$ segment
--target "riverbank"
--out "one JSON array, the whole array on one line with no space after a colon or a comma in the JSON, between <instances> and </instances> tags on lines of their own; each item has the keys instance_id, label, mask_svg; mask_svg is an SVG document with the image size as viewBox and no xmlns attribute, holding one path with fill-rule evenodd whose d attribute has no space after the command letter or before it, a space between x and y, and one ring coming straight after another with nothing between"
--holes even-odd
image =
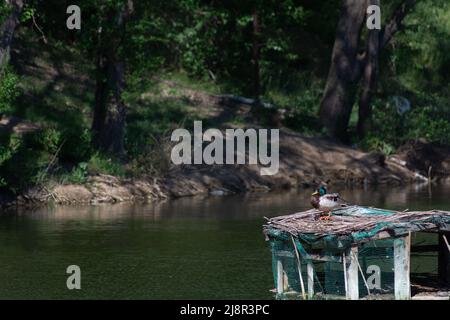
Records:
<instances>
[{"instance_id":1,"label":"riverbank","mask_svg":"<svg viewBox=\"0 0 450 320\"><path fill-rule=\"evenodd\" d=\"M186 77L181 73L152 75L150 82L129 96L127 120L126 159L118 159L92 150L91 131L94 80L87 76L89 63L75 50L53 45L42 46L35 38L18 37L14 63L19 68L21 93L12 116L0 116L0 133L5 139L2 178L6 178L3 184L5 190L28 190L17 195L0 192L0 205L88 204L144 201L200 195L223 195L233 193L267 191L294 188L312 188L321 181L329 181L330 189L338 191L345 185L398 185L442 180L450 177L450 148L431 143L415 142L404 145L391 155L390 151L407 139L383 149L389 156L376 152L370 153L318 137L320 129L316 115L322 92L313 86L306 91L302 90L271 96L256 113L252 109L256 101L227 93L243 94L238 90L222 87L213 81L201 81ZM253 165L209 165L174 166L170 164L168 136L176 128L188 128L196 120L204 122L205 128L255 128L280 128L279 172L273 176L260 176L260 167ZM61 65L60 58L64 56L70 58ZM381 149L378 145L370 145L367 149ZM408 137L400 132L395 136Z\"/></svg>"},{"instance_id":2,"label":"riverbank","mask_svg":"<svg viewBox=\"0 0 450 320\"><path fill-rule=\"evenodd\" d=\"M50 203L68 205L132 202L139 201L153 201L162 199L201 195L212 195L216 196L244 192L264 192L283 189L300 188L312 188L322 181L328 181L332 189L337 191L345 186L372 185L384 185L389 186L416 183L432 183L448 179L450 171L450 148L418 141L399 148L397 153L387 157L380 153L368 153L323 138L306 137L286 129L280 129L280 165L279 172L272 176L260 176L260 168L256 165L192 165L172 166L164 176L159 178L151 177L128 179L105 175L89 176L84 184L59 184L43 187L35 187L16 197L2 195L2 206L23 205L44 205Z\"/></svg>"}]
</instances>

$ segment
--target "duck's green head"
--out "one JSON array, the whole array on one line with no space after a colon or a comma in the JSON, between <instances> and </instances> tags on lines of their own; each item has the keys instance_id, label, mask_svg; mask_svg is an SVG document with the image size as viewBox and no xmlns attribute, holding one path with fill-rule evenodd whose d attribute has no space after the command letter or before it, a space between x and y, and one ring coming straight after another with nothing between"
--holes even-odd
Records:
<instances>
[{"instance_id":1,"label":"duck's green head","mask_svg":"<svg viewBox=\"0 0 450 320\"><path fill-rule=\"evenodd\" d=\"M316 196L322 196L326 194L327 192L326 188L324 187L326 186L321 186L311 195Z\"/></svg>"},{"instance_id":2,"label":"duck's green head","mask_svg":"<svg viewBox=\"0 0 450 320\"><path fill-rule=\"evenodd\" d=\"M321 196L325 195L327 192L326 188L324 187L326 186L320 186L318 190L320 195Z\"/></svg>"}]
</instances>

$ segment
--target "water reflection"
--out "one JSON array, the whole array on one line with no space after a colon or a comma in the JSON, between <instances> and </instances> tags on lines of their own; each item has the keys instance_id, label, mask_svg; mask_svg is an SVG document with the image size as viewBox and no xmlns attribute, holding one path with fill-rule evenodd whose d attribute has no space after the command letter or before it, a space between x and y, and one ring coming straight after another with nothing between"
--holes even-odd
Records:
<instances>
[{"instance_id":1,"label":"water reflection","mask_svg":"<svg viewBox=\"0 0 450 320\"><path fill-rule=\"evenodd\" d=\"M16 215L32 219L70 220L74 219L99 220L113 220L141 218L156 220L185 219L252 219L260 217L288 214L311 208L309 203L311 190L300 189L292 191L264 193L250 193L242 195L202 197L204 196L189 197L146 204L130 204L126 203L113 205L107 204L91 206L60 206L38 209L31 211L18 211ZM400 210L420 210L439 209L446 210L450 209L450 203L447 198L450 193L450 185L438 185L431 188L426 184L418 184L405 187L394 187L382 186L362 189L358 188L349 188L341 190L331 190L331 192L339 191L343 198L353 204Z\"/></svg>"},{"instance_id":2,"label":"water reflection","mask_svg":"<svg viewBox=\"0 0 450 320\"><path fill-rule=\"evenodd\" d=\"M295 190L287 192L260 193L219 197L195 197L148 204L126 204L73 207L54 207L5 213L0 216L0 254L3 261L0 265L0 298L114 298L191 299L213 298L230 299L271 299L273 294L268 291L273 287L270 253L262 234L263 217L287 214L308 209L311 190ZM351 203L398 210L420 210L437 209L450 210L449 186L436 186L432 188L411 186L396 188L380 187L376 188L335 190ZM71 264L81 265L83 277L82 291L76 292L65 289L65 268ZM435 261L431 260L425 264L422 256L419 266L423 271L434 272Z\"/></svg>"}]
</instances>

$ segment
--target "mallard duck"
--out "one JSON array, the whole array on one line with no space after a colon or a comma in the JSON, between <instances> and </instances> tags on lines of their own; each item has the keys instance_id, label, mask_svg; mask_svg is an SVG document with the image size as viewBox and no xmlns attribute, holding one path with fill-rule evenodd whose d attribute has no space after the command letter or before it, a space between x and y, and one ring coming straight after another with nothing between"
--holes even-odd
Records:
<instances>
[{"instance_id":1,"label":"mallard duck","mask_svg":"<svg viewBox=\"0 0 450 320\"><path fill-rule=\"evenodd\" d=\"M318 210L322 210L318 220L331 220L331 210L348 205L347 203L338 193L328 194L326 188L322 184L311 196L311 204L314 208Z\"/></svg>"}]
</instances>

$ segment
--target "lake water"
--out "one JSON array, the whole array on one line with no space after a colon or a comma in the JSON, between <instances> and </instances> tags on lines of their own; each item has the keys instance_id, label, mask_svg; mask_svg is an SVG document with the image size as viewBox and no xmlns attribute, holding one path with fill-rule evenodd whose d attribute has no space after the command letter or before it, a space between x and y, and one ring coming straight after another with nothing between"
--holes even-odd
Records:
<instances>
[{"instance_id":1,"label":"lake water","mask_svg":"<svg viewBox=\"0 0 450 320\"><path fill-rule=\"evenodd\" d=\"M63 299L67 298L84 299L94 298L103 299L273 299L273 282L271 270L271 255L262 233L263 218L291 213L309 208L310 189L277 193L264 193L217 197L204 197L186 198L147 205L105 205L82 207L65 207L47 208L31 211L3 212L0 216L0 299ZM422 187L337 190L351 203L393 209L427 210L432 208L450 210L450 186L436 186L431 189ZM432 275L437 272L436 256L432 254L420 254L413 258L412 272ZM66 268L70 265L78 265L81 269L81 290L68 290L66 286ZM434 238L414 240L432 242Z\"/></svg>"}]
</instances>

